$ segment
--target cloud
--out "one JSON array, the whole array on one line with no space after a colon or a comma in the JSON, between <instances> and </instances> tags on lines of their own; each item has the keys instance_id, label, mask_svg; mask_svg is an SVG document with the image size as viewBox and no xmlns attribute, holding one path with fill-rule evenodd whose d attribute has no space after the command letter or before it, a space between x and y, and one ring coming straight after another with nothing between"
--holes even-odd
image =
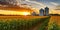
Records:
<instances>
[{"instance_id":1,"label":"cloud","mask_svg":"<svg viewBox=\"0 0 60 30\"><path fill-rule=\"evenodd\" d=\"M25 1L35 4L43 6L46 6L44 4L36 1L25 0Z\"/></svg>"},{"instance_id":2,"label":"cloud","mask_svg":"<svg viewBox=\"0 0 60 30\"><path fill-rule=\"evenodd\" d=\"M25 2L29 5L32 5L32 7L40 9L41 8L43 8L47 6L45 4L41 2L37 2L36 0L26 0L23 2L27 1Z\"/></svg>"},{"instance_id":3,"label":"cloud","mask_svg":"<svg viewBox=\"0 0 60 30\"><path fill-rule=\"evenodd\" d=\"M56 6L56 9L54 10L60 10L60 5Z\"/></svg>"},{"instance_id":4,"label":"cloud","mask_svg":"<svg viewBox=\"0 0 60 30\"><path fill-rule=\"evenodd\" d=\"M31 1L29 0L24 0L27 1Z\"/></svg>"},{"instance_id":5,"label":"cloud","mask_svg":"<svg viewBox=\"0 0 60 30\"><path fill-rule=\"evenodd\" d=\"M54 2L50 2L51 4L56 6L60 4Z\"/></svg>"}]
</instances>

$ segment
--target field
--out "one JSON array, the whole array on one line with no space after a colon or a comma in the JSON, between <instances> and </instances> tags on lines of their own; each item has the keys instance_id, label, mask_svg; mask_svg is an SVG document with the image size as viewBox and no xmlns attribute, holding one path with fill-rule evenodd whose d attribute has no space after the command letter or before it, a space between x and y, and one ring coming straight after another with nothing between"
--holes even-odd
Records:
<instances>
[{"instance_id":1,"label":"field","mask_svg":"<svg viewBox=\"0 0 60 30\"><path fill-rule=\"evenodd\" d=\"M56 22L59 26L60 24L60 16L51 16L49 24L50 23Z\"/></svg>"},{"instance_id":2,"label":"field","mask_svg":"<svg viewBox=\"0 0 60 30\"><path fill-rule=\"evenodd\" d=\"M60 22L59 24L60 20L60 16L0 16L0 30L50 30L54 28L50 28L54 26L53 25L54 23L58 25L55 27L60 26Z\"/></svg>"},{"instance_id":3,"label":"field","mask_svg":"<svg viewBox=\"0 0 60 30\"><path fill-rule=\"evenodd\" d=\"M49 23L49 29L51 30L60 30L60 16L51 16ZM52 29L50 29L50 28L51 28Z\"/></svg>"}]
</instances>

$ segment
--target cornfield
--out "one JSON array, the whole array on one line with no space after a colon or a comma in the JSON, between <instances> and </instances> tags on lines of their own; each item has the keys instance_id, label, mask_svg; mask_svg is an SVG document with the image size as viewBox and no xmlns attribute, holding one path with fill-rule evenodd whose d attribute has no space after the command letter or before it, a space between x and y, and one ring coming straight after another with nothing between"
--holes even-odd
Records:
<instances>
[{"instance_id":1,"label":"cornfield","mask_svg":"<svg viewBox=\"0 0 60 30\"><path fill-rule=\"evenodd\" d=\"M26 19L18 18L20 19L0 19L0 30L29 30L33 30L33 27L34 27L38 24L41 23L41 24L38 29L38 30L42 30L46 29L47 25L48 27L49 18L51 17L48 17L44 18L38 18ZM32 28L32 29L31 29L31 28Z\"/></svg>"}]
</instances>

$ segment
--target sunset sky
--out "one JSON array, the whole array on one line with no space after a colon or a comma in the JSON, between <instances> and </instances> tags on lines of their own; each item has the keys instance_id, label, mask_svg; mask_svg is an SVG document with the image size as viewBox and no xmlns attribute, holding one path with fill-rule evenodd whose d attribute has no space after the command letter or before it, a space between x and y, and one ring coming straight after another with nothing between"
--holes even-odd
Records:
<instances>
[{"instance_id":1,"label":"sunset sky","mask_svg":"<svg viewBox=\"0 0 60 30\"><path fill-rule=\"evenodd\" d=\"M25 3L29 2L31 2L31 5L33 3L35 5L32 5L33 7L38 9L43 8L47 7L46 6L50 8L50 9L49 13L54 14L60 14L60 0L26 0L27 2ZM28 4L29 4L30 3L28 3Z\"/></svg>"},{"instance_id":2,"label":"sunset sky","mask_svg":"<svg viewBox=\"0 0 60 30\"><path fill-rule=\"evenodd\" d=\"M42 7L44 9L46 6L49 7L50 10L49 11L50 14L60 14L60 0L15 0L18 2L17 5L20 6L20 4L28 4L25 6L28 7L32 9L33 9L33 11L37 12L35 13L40 13L38 12ZM4 13L5 14L4 12L11 12L13 13L14 12L18 14L22 12L17 13L19 12L12 11L0 10L0 13ZM2 1L5 2L4 0ZM0 0L1 1L3 0ZM12 3L12 2L11 1L11 3ZM24 5L22 5L22 6L23 6ZM26 12L25 11L25 13L26 13ZM7 14L8 14L9 13L7 13ZM29 14L29 13L28 12L28 14Z\"/></svg>"}]
</instances>

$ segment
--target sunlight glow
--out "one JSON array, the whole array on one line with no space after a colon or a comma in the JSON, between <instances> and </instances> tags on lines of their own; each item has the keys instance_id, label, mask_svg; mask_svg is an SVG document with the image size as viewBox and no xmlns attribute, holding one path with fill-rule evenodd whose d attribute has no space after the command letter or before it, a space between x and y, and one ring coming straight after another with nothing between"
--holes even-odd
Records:
<instances>
[{"instance_id":1,"label":"sunlight glow","mask_svg":"<svg viewBox=\"0 0 60 30\"><path fill-rule=\"evenodd\" d=\"M22 15L30 15L30 13L28 12L23 12Z\"/></svg>"},{"instance_id":2,"label":"sunlight glow","mask_svg":"<svg viewBox=\"0 0 60 30\"><path fill-rule=\"evenodd\" d=\"M26 12L18 11L10 11L4 10L0 10L0 14L7 15L31 15L31 13L30 12Z\"/></svg>"}]
</instances>

